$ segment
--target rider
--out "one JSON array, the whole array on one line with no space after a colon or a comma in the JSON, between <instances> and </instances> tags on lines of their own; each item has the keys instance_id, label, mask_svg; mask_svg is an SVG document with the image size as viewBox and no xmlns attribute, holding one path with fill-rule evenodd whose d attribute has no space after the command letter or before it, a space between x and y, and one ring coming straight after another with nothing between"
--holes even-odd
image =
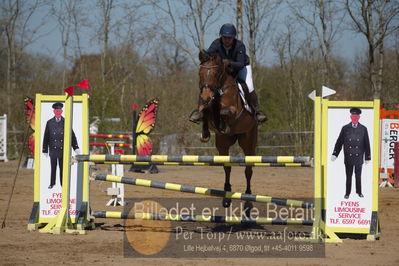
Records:
<instances>
[{"instance_id":1,"label":"rider","mask_svg":"<svg viewBox=\"0 0 399 266\"><path fill-rule=\"evenodd\" d=\"M241 41L236 39L236 27L232 24L224 24L221 28L219 33L220 37L212 42L207 51L209 54L217 52L223 60L224 67L230 66L241 81L245 81L248 88L248 92L244 87L244 94L247 101L250 106L254 110L257 122L260 123L267 121L267 117L260 113L257 95L254 89L252 78L252 72L245 46ZM189 120L193 122L200 122L204 114L197 109L190 116Z\"/></svg>"}]
</instances>

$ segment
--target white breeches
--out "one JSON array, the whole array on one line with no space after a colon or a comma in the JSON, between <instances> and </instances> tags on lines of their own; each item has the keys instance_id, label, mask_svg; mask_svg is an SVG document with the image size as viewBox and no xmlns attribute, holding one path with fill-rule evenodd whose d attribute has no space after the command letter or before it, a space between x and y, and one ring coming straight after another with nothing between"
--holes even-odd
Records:
<instances>
[{"instance_id":1,"label":"white breeches","mask_svg":"<svg viewBox=\"0 0 399 266\"><path fill-rule=\"evenodd\" d=\"M244 67L238 72L238 77L246 82L247 86L248 86L249 92L250 93L254 91L254 88L252 76L252 70L250 65L248 65Z\"/></svg>"}]
</instances>

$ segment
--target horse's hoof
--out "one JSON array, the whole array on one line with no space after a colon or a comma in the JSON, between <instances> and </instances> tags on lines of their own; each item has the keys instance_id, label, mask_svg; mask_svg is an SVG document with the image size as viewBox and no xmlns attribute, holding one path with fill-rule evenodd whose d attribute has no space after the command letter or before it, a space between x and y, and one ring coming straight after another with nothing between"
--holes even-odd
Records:
<instances>
[{"instance_id":1,"label":"horse's hoof","mask_svg":"<svg viewBox=\"0 0 399 266\"><path fill-rule=\"evenodd\" d=\"M203 115L203 113L198 111L199 110L195 110L190 114L189 119L189 121L194 123L198 124L202 121Z\"/></svg>"},{"instance_id":2,"label":"horse's hoof","mask_svg":"<svg viewBox=\"0 0 399 266\"><path fill-rule=\"evenodd\" d=\"M251 211L253 207L253 203L249 201L246 201L244 205L244 209L246 218L251 218Z\"/></svg>"},{"instance_id":3,"label":"horse's hoof","mask_svg":"<svg viewBox=\"0 0 399 266\"><path fill-rule=\"evenodd\" d=\"M204 132L201 134L200 141L204 143L208 142L210 139L210 132L208 131L206 132L204 134Z\"/></svg>"},{"instance_id":4,"label":"horse's hoof","mask_svg":"<svg viewBox=\"0 0 399 266\"><path fill-rule=\"evenodd\" d=\"M201 137L200 140L200 141L204 143L209 142L210 138L210 137L205 138Z\"/></svg>"},{"instance_id":5,"label":"horse's hoof","mask_svg":"<svg viewBox=\"0 0 399 266\"><path fill-rule=\"evenodd\" d=\"M231 205L231 199L228 198L224 198L222 202L223 207L225 208L229 208Z\"/></svg>"}]
</instances>

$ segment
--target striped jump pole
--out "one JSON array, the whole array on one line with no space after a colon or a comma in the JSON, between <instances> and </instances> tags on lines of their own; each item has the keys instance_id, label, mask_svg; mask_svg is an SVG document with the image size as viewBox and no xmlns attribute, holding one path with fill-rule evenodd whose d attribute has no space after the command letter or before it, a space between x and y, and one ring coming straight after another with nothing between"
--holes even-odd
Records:
<instances>
[{"instance_id":1,"label":"striped jump pole","mask_svg":"<svg viewBox=\"0 0 399 266\"><path fill-rule=\"evenodd\" d=\"M131 135L124 135L108 134L91 134L88 136L95 138L117 138L124 139L122 138L129 139L131 138Z\"/></svg>"},{"instance_id":2,"label":"striped jump pole","mask_svg":"<svg viewBox=\"0 0 399 266\"><path fill-rule=\"evenodd\" d=\"M88 161L98 163L110 162L119 163L127 162L125 163L142 162L173 162L196 163L217 163L221 164L228 163L310 163L310 157L304 156L207 156L185 155L119 155L111 155L106 154L102 155L76 155L75 157L77 161Z\"/></svg>"},{"instance_id":3,"label":"striped jump pole","mask_svg":"<svg viewBox=\"0 0 399 266\"><path fill-rule=\"evenodd\" d=\"M311 163L204 163L200 162L198 163L176 162L120 162L117 164L144 165L154 165L177 166L239 166L244 167L248 166L257 167L311 167ZM101 163L96 162L96 164L115 164L115 162L103 161L105 162L99 162Z\"/></svg>"},{"instance_id":4,"label":"striped jump pole","mask_svg":"<svg viewBox=\"0 0 399 266\"><path fill-rule=\"evenodd\" d=\"M288 206L304 208L313 208L313 203L296 200L285 199L281 198L276 198L265 196L233 192L213 189L183 185L178 184L155 181L145 179L133 178L129 178L121 176L108 175L104 174L97 174L94 176L96 181L97 180L127 184L139 186L149 187L167 190L189 193L213 196L218 197L234 199L264 203L273 203L277 205L284 206Z\"/></svg>"},{"instance_id":5,"label":"striped jump pole","mask_svg":"<svg viewBox=\"0 0 399 266\"><path fill-rule=\"evenodd\" d=\"M244 217L244 218L233 216L217 216L195 215L170 215L146 213L113 212L109 211L95 211L91 214L96 218L102 218L125 219L148 220L172 221L195 222L227 223L232 224L242 224L275 225L298 225L313 226L313 220L293 219L274 219L265 217L251 218Z\"/></svg>"},{"instance_id":6,"label":"striped jump pole","mask_svg":"<svg viewBox=\"0 0 399 266\"><path fill-rule=\"evenodd\" d=\"M116 147L132 147L132 145L131 144L123 143L90 143L89 146L106 146L111 147L113 145Z\"/></svg>"}]
</instances>

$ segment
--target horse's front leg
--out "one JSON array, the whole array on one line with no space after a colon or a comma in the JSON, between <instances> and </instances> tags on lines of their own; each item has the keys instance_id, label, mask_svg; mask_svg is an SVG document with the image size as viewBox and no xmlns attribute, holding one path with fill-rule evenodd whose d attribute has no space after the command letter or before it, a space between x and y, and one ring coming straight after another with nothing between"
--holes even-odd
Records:
<instances>
[{"instance_id":1,"label":"horse's front leg","mask_svg":"<svg viewBox=\"0 0 399 266\"><path fill-rule=\"evenodd\" d=\"M202 127L202 132L201 136L200 141L206 143L204 142L208 142L210 139L210 134L208 122L208 115L209 117L208 111L204 110L203 122Z\"/></svg>"}]
</instances>

